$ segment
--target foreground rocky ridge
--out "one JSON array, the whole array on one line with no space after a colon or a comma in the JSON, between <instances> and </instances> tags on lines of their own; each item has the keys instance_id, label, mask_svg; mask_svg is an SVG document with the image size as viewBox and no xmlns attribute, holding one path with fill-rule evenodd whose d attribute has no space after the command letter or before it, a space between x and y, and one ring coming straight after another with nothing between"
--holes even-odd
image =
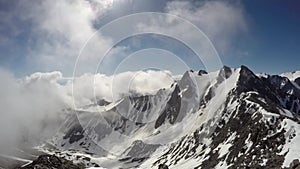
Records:
<instances>
[{"instance_id":1,"label":"foreground rocky ridge","mask_svg":"<svg viewBox=\"0 0 300 169\"><path fill-rule=\"evenodd\" d=\"M63 158L60 158L54 155L41 155L35 160L31 163L22 167L16 168L17 169L83 169L85 168L84 165L80 164L74 164L74 163Z\"/></svg>"}]
</instances>

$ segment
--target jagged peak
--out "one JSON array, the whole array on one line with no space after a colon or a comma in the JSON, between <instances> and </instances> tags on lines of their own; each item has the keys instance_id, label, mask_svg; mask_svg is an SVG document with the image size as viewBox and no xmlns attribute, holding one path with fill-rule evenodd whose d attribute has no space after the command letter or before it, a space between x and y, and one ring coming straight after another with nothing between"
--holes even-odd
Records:
<instances>
[{"instance_id":1,"label":"jagged peak","mask_svg":"<svg viewBox=\"0 0 300 169\"><path fill-rule=\"evenodd\" d=\"M259 77L255 75L255 73L253 72L247 67L243 65L242 65L239 70L239 76L238 83L245 83L249 81L251 79L259 79Z\"/></svg>"},{"instance_id":2,"label":"jagged peak","mask_svg":"<svg viewBox=\"0 0 300 169\"><path fill-rule=\"evenodd\" d=\"M181 83L185 81L191 81L194 75L194 71L186 71L183 75L180 81L179 82Z\"/></svg>"},{"instance_id":3,"label":"jagged peak","mask_svg":"<svg viewBox=\"0 0 300 169\"><path fill-rule=\"evenodd\" d=\"M251 91L264 90L264 82L257 76L247 67L243 65L242 65L239 70L239 77L237 81L237 88L239 93L244 92Z\"/></svg>"},{"instance_id":4,"label":"jagged peak","mask_svg":"<svg viewBox=\"0 0 300 169\"><path fill-rule=\"evenodd\" d=\"M199 70L198 73L199 76L206 74L208 74L208 72L204 70Z\"/></svg>"},{"instance_id":5,"label":"jagged peak","mask_svg":"<svg viewBox=\"0 0 300 169\"><path fill-rule=\"evenodd\" d=\"M222 69L230 69L232 68L226 65L223 65Z\"/></svg>"},{"instance_id":6,"label":"jagged peak","mask_svg":"<svg viewBox=\"0 0 300 169\"><path fill-rule=\"evenodd\" d=\"M254 72L250 70L247 66L243 65L241 65L240 70L240 74L246 75L257 76L253 73Z\"/></svg>"},{"instance_id":7,"label":"jagged peak","mask_svg":"<svg viewBox=\"0 0 300 169\"><path fill-rule=\"evenodd\" d=\"M219 84L224 81L224 80L229 78L233 73L234 69L231 68L227 66L223 66L218 72L217 79L217 83Z\"/></svg>"},{"instance_id":8,"label":"jagged peak","mask_svg":"<svg viewBox=\"0 0 300 169\"><path fill-rule=\"evenodd\" d=\"M224 65L220 70L219 72L219 76L221 76L225 78L226 79L227 79L231 76L233 72L232 68L229 67Z\"/></svg>"}]
</instances>

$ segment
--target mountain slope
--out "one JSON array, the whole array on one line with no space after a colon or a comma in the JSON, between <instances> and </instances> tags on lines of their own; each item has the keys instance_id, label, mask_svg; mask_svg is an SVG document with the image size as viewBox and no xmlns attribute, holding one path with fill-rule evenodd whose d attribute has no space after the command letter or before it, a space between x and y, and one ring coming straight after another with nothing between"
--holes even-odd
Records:
<instances>
[{"instance_id":1,"label":"mountain slope","mask_svg":"<svg viewBox=\"0 0 300 169\"><path fill-rule=\"evenodd\" d=\"M298 108L293 109L281 100L293 100L294 107L299 106L299 99L296 90L294 93L288 92L295 87L288 85L289 89L283 88L278 88L277 84L272 83L276 77L260 78L255 75L247 68L242 66L239 72L239 77L236 85L228 94L220 115L212 118L208 123L204 123L194 132L184 137L179 141L167 149L153 164L156 165L162 163L172 166L171 168L270 168L279 168L283 165L287 167L294 158L300 158L299 154L297 150L297 143L299 136L298 112Z\"/></svg>"}]
</instances>

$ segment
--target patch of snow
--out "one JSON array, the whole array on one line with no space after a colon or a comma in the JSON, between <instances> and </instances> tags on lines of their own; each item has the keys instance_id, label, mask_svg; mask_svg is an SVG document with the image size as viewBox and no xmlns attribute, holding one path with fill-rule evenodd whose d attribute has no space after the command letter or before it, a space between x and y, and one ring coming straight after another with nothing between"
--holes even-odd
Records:
<instances>
[{"instance_id":1,"label":"patch of snow","mask_svg":"<svg viewBox=\"0 0 300 169\"><path fill-rule=\"evenodd\" d=\"M292 81L293 81L297 78L300 77L300 71L297 71L293 72L289 72L281 74L280 76L286 77Z\"/></svg>"},{"instance_id":2,"label":"patch of snow","mask_svg":"<svg viewBox=\"0 0 300 169\"><path fill-rule=\"evenodd\" d=\"M287 155L285 157L284 164L283 162L283 167L288 167L291 162L295 159L299 158L300 156L300 150L299 146L300 138L300 125L296 122L293 121L289 119L284 119L282 122L282 127L287 131L285 134L286 140L286 144L285 144L281 153L282 154L286 153L287 151ZM294 133L295 135L295 137L290 140L290 135Z\"/></svg>"}]
</instances>

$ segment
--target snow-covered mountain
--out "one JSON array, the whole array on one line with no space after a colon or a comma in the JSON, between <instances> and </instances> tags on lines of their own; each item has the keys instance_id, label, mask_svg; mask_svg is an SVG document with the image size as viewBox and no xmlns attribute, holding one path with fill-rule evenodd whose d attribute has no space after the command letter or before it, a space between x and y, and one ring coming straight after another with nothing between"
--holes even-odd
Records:
<instances>
[{"instance_id":1,"label":"snow-covered mountain","mask_svg":"<svg viewBox=\"0 0 300 169\"><path fill-rule=\"evenodd\" d=\"M158 168L160 164L164 164L171 168L208 168L274 168L297 167L298 163L296 159L300 159L300 126L299 122L300 108L300 89L299 77L295 73L291 76L285 75L256 75L244 65L237 69L224 66L220 71L208 73L202 70L197 72L191 71L185 72L183 76L168 88L161 89L154 95L130 95L114 102L100 101L96 104L86 106L76 110L69 110L68 118L54 137L40 148L46 152L58 155L77 162L82 162L89 166L100 166L106 168Z\"/></svg>"}]
</instances>

